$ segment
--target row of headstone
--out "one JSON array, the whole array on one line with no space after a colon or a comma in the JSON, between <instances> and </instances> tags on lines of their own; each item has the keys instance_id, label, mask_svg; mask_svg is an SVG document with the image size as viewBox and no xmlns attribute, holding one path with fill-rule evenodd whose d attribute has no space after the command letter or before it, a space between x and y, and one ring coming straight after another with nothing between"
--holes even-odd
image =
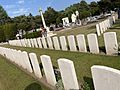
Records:
<instances>
[{"instance_id":1,"label":"row of headstone","mask_svg":"<svg viewBox=\"0 0 120 90\"><path fill-rule=\"evenodd\" d=\"M97 90L119 90L120 88L120 84L119 86L120 80L120 71L109 67L103 66L95 65L91 67L92 76L94 85L94 89ZM0 54L4 56L8 59L14 62L20 66L24 67L26 70L27 68L30 73L34 72L35 76L39 78L41 78L42 77L41 72L36 54L34 53L27 54L27 52L23 51L23 52L19 50L18 51L13 49L6 48L0 47ZM62 80L64 87L65 90L80 90L81 88L78 82L77 78L73 61L67 59L61 58L62 59L58 59L58 64L60 71ZM50 57L46 55L41 55L43 56L40 56L44 71L47 82L49 84L53 86L57 83L56 78L54 72L53 66ZM20 58L23 56L25 58ZM30 61L32 63L30 65ZM32 67L31 69L31 65L32 64ZM29 59L30 57L30 60Z\"/></svg>"},{"instance_id":2,"label":"row of headstone","mask_svg":"<svg viewBox=\"0 0 120 90\"><path fill-rule=\"evenodd\" d=\"M102 35L100 34L102 34L107 30L112 27L112 26L115 22L117 18L116 19L116 15L109 17L105 20L97 24L96 23L96 27L97 35L100 36Z\"/></svg>"},{"instance_id":3,"label":"row of headstone","mask_svg":"<svg viewBox=\"0 0 120 90\"><path fill-rule=\"evenodd\" d=\"M28 54L27 52L13 49L8 48L0 47L0 54L4 56L9 60L12 62L16 63L18 65L23 68L27 70L31 73L34 73L37 78L42 78L41 69L39 65L38 58L37 60L37 55L34 53L30 53ZM78 90L80 88L78 83L76 74L73 62L70 60L62 58L63 59L58 59L58 64L60 71L62 80L65 90L76 89ZM50 56L45 55L41 55L43 56L40 56L41 61L43 66L43 68L48 85L49 84L55 87L56 83L57 83L53 67Z\"/></svg>"},{"instance_id":4,"label":"row of headstone","mask_svg":"<svg viewBox=\"0 0 120 90\"><path fill-rule=\"evenodd\" d=\"M10 43L8 44L17 46L30 47L37 48L52 49L59 50L68 51L70 48L70 51L76 51L83 52L87 52L87 49L85 37L83 34L80 34L75 37L74 35L72 35L67 36L67 38L64 36L56 37L38 38L30 39L14 40L8 42ZM116 32L107 32L105 33L104 34L104 39L105 47L107 55L114 55L118 53L118 45ZM100 50L99 52L99 46L97 36L96 34L88 34L87 37L89 49L91 53L95 54L99 54ZM79 49L78 51L77 49L77 45ZM77 44L76 42L77 40Z\"/></svg>"}]
</instances>

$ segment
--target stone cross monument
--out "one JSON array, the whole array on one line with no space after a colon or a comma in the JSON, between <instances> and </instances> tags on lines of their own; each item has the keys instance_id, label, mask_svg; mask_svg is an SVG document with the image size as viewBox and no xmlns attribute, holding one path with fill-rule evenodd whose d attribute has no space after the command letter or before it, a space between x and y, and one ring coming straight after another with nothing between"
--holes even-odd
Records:
<instances>
[{"instance_id":1,"label":"stone cross monument","mask_svg":"<svg viewBox=\"0 0 120 90\"><path fill-rule=\"evenodd\" d=\"M50 32L48 27L46 25L45 20L43 14L41 7L39 10L42 20L42 21L44 28L48 31L46 32Z\"/></svg>"}]
</instances>

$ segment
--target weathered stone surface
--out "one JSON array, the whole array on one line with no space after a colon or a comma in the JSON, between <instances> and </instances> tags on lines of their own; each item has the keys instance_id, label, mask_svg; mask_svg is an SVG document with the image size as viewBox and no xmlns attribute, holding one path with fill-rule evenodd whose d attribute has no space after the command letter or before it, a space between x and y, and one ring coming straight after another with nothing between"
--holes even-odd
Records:
<instances>
[{"instance_id":1,"label":"weathered stone surface","mask_svg":"<svg viewBox=\"0 0 120 90\"><path fill-rule=\"evenodd\" d=\"M58 40L58 37L53 37L53 42L55 50L60 50L60 44Z\"/></svg>"},{"instance_id":2,"label":"weathered stone surface","mask_svg":"<svg viewBox=\"0 0 120 90\"><path fill-rule=\"evenodd\" d=\"M60 44L63 51L67 51L68 50L67 45L66 39L65 36L61 36L60 39Z\"/></svg>"},{"instance_id":3,"label":"weathered stone surface","mask_svg":"<svg viewBox=\"0 0 120 90\"><path fill-rule=\"evenodd\" d=\"M108 33L104 33L104 39L106 51L107 55L117 55L118 53L118 46L117 39L116 32L106 32Z\"/></svg>"},{"instance_id":4,"label":"weathered stone surface","mask_svg":"<svg viewBox=\"0 0 120 90\"><path fill-rule=\"evenodd\" d=\"M95 34L89 34L87 35L89 48L91 53L93 53L98 54L99 52L99 48L98 44L97 35Z\"/></svg>"},{"instance_id":5,"label":"weathered stone surface","mask_svg":"<svg viewBox=\"0 0 120 90\"><path fill-rule=\"evenodd\" d=\"M41 78L42 78L40 67L39 68L39 63L37 57L35 53L29 53L30 58L33 68L34 72L36 77Z\"/></svg>"},{"instance_id":6,"label":"weathered stone surface","mask_svg":"<svg viewBox=\"0 0 120 90\"><path fill-rule=\"evenodd\" d=\"M99 24L96 24L96 27L97 35L100 36L100 29Z\"/></svg>"},{"instance_id":7,"label":"weathered stone surface","mask_svg":"<svg viewBox=\"0 0 120 90\"><path fill-rule=\"evenodd\" d=\"M61 75L65 90L79 90L79 87L76 74L74 66L73 61L71 61L67 59L58 59L58 64L60 69Z\"/></svg>"},{"instance_id":8,"label":"weathered stone surface","mask_svg":"<svg viewBox=\"0 0 120 90\"><path fill-rule=\"evenodd\" d=\"M84 35L82 34L80 34L76 36L79 49L80 52L87 52L86 44Z\"/></svg>"},{"instance_id":9,"label":"weathered stone surface","mask_svg":"<svg viewBox=\"0 0 120 90\"><path fill-rule=\"evenodd\" d=\"M51 37L47 37L47 41L49 49L53 49L53 43Z\"/></svg>"},{"instance_id":10,"label":"weathered stone surface","mask_svg":"<svg viewBox=\"0 0 120 90\"><path fill-rule=\"evenodd\" d=\"M36 38L33 39L34 45L37 49L38 47L38 46Z\"/></svg>"},{"instance_id":11,"label":"weathered stone surface","mask_svg":"<svg viewBox=\"0 0 120 90\"><path fill-rule=\"evenodd\" d=\"M56 80L53 68L52 63L50 57L46 55L41 55L43 56L40 56L43 67L47 81L50 85L55 86L56 82Z\"/></svg>"},{"instance_id":12,"label":"weathered stone surface","mask_svg":"<svg viewBox=\"0 0 120 90\"><path fill-rule=\"evenodd\" d=\"M32 47L36 47L34 45L34 43L33 39L30 39L31 45Z\"/></svg>"},{"instance_id":13,"label":"weathered stone surface","mask_svg":"<svg viewBox=\"0 0 120 90\"><path fill-rule=\"evenodd\" d=\"M25 64L26 69L31 73L33 72L32 69L29 59L28 55L26 51L21 52L23 53L22 57Z\"/></svg>"},{"instance_id":14,"label":"weathered stone surface","mask_svg":"<svg viewBox=\"0 0 120 90\"><path fill-rule=\"evenodd\" d=\"M41 39L43 47L43 48L47 49L47 45L45 37L42 37Z\"/></svg>"},{"instance_id":15,"label":"weathered stone surface","mask_svg":"<svg viewBox=\"0 0 120 90\"><path fill-rule=\"evenodd\" d=\"M39 48L42 48L41 38L37 38L37 40Z\"/></svg>"},{"instance_id":16,"label":"weathered stone surface","mask_svg":"<svg viewBox=\"0 0 120 90\"><path fill-rule=\"evenodd\" d=\"M27 39L28 45L28 47L32 47L31 44L30 39Z\"/></svg>"},{"instance_id":17,"label":"weathered stone surface","mask_svg":"<svg viewBox=\"0 0 120 90\"><path fill-rule=\"evenodd\" d=\"M119 90L120 88L120 71L115 69L103 66L102 66L94 65L96 66L92 66L91 68L93 80L94 84L95 90Z\"/></svg>"},{"instance_id":18,"label":"weathered stone surface","mask_svg":"<svg viewBox=\"0 0 120 90\"><path fill-rule=\"evenodd\" d=\"M99 23L101 33L103 33L102 23Z\"/></svg>"},{"instance_id":19,"label":"weathered stone surface","mask_svg":"<svg viewBox=\"0 0 120 90\"><path fill-rule=\"evenodd\" d=\"M74 35L71 35L66 38L68 38L68 42L70 50L71 51L77 51L75 40Z\"/></svg>"}]
</instances>

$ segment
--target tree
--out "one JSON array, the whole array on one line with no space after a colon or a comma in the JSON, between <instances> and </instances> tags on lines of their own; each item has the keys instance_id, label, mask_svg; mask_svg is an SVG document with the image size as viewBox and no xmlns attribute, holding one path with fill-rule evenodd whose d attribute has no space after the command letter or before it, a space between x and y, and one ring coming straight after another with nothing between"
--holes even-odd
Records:
<instances>
[{"instance_id":1,"label":"tree","mask_svg":"<svg viewBox=\"0 0 120 90\"><path fill-rule=\"evenodd\" d=\"M0 26L0 42L2 42L6 41L4 32L2 26Z\"/></svg>"},{"instance_id":2,"label":"tree","mask_svg":"<svg viewBox=\"0 0 120 90\"><path fill-rule=\"evenodd\" d=\"M11 21L10 16L9 18L6 12L0 4L0 25L3 24L4 24Z\"/></svg>"},{"instance_id":3,"label":"tree","mask_svg":"<svg viewBox=\"0 0 120 90\"><path fill-rule=\"evenodd\" d=\"M4 33L6 40L15 39L15 38L17 31L16 24L12 23L6 23L6 24L2 26L2 28L4 31Z\"/></svg>"},{"instance_id":4,"label":"tree","mask_svg":"<svg viewBox=\"0 0 120 90\"><path fill-rule=\"evenodd\" d=\"M106 1L102 0L98 2L99 8L101 11L102 12L104 13L111 10L111 6L112 6L110 2L111 1L104 0Z\"/></svg>"},{"instance_id":5,"label":"tree","mask_svg":"<svg viewBox=\"0 0 120 90\"><path fill-rule=\"evenodd\" d=\"M90 11L92 15L92 16L97 15L101 14L100 13L99 7L97 3L95 2L91 2L89 6L90 7Z\"/></svg>"},{"instance_id":6,"label":"tree","mask_svg":"<svg viewBox=\"0 0 120 90\"><path fill-rule=\"evenodd\" d=\"M53 9L54 8L48 7L44 14L44 17L47 25L54 24L56 23L56 20L58 16L58 12Z\"/></svg>"},{"instance_id":7,"label":"tree","mask_svg":"<svg viewBox=\"0 0 120 90\"><path fill-rule=\"evenodd\" d=\"M80 18L81 19L88 17L91 15L90 8L88 4L86 4L88 3L84 1L86 0L82 0L79 5Z\"/></svg>"}]
</instances>

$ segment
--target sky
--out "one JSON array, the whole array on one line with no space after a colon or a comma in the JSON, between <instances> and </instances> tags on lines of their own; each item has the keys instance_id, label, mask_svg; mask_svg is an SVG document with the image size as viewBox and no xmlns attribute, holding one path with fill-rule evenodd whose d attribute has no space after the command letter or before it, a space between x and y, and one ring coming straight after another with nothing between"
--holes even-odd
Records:
<instances>
[{"instance_id":1,"label":"sky","mask_svg":"<svg viewBox=\"0 0 120 90\"><path fill-rule=\"evenodd\" d=\"M50 7L49 6L53 8L58 11L63 10L67 7L73 4L80 2L80 0L0 0L0 5L2 5L5 10L6 10L8 15L11 17L13 17L25 14L25 15L29 15L27 14L32 13L32 15L39 15L39 8L42 8L43 12L48 8L46 7ZM96 0L84 0L87 1L89 3L92 1L98 1Z\"/></svg>"}]
</instances>

